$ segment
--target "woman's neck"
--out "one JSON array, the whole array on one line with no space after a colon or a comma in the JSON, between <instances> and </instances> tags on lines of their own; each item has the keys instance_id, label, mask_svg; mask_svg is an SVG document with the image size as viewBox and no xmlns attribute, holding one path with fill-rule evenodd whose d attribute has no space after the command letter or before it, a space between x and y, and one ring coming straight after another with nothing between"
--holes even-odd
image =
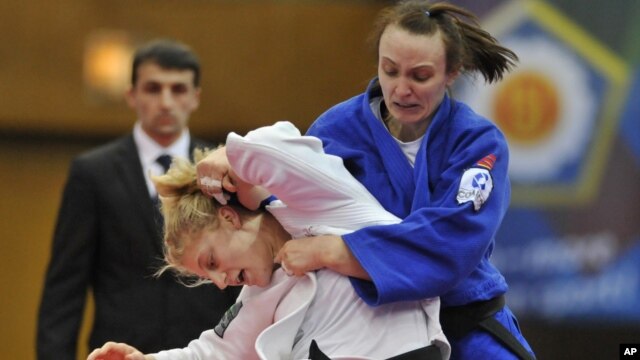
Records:
<instances>
[{"instance_id":1,"label":"woman's neck","mask_svg":"<svg viewBox=\"0 0 640 360\"><path fill-rule=\"evenodd\" d=\"M274 252L274 257L287 240L288 241L291 240L291 236L284 228L276 219L275 217L268 212L265 212L259 215L262 219L259 230L258 230L261 235L266 237L269 241L270 245Z\"/></svg>"},{"instance_id":2,"label":"woman's neck","mask_svg":"<svg viewBox=\"0 0 640 360\"><path fill-rule=\"evenodd\" d=\"M387 129L393 137L403 142L411 142L417 140L425 134L432 120L433 114L415 124L404 124L400 122L391 115L386 107L386 106L383 100L380 105L380 114Z\"/></svg>"},{"instance_id":3,"label":"woman's neck","mask_svg":"<svg viewBox=\"0 0 640 360\"><path fill-rule=\"evenodd\" d=\"M417 123L413 124L404 124L399 122L394 118L390 115L384 116L384 123L391 135L397 139L403 142L411 142L416 140L423 136L426 132L431 121L431 117Z\"/></svg>"}]
</instances>

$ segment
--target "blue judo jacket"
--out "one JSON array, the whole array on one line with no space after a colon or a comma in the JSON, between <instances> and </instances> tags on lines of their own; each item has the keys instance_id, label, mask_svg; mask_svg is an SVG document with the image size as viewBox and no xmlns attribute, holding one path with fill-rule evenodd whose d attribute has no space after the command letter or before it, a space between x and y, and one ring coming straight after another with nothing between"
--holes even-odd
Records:
<instances>
[{"instance_id":1,"label":"blue judo jacket","mask_svg":"<svg viewBox=\"0 0 640 360\"><path fill-rule=\"evenodd\" d=\"M443 307L463 305L475 301L486 300L507 292L506 280L489 261L495 243L494 237L507 210L510 198L510 185L508 177L508 149L506 140L501 132L493 123L472 111L468 106L445 95L423 139L413 168L397 143L371 109L371 99L382 96L376 78L370 84L366 92L334 106L319 117L308 130L307 135L319 137L323 141L326 152L343 158L346 167L381 203L385 208L404 220L400 224L368 227L344 236L345 243L372 278L372 282L355 279L350 280L359 295L370 305L440 296Z\"/></svg>"}]
</instances>

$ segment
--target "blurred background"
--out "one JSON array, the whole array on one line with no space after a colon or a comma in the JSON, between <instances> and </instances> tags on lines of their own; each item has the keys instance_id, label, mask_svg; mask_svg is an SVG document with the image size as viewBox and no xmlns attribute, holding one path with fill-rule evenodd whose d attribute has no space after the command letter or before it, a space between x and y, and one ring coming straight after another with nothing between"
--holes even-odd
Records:
<instances>
[{"instance_id":1,"label":"blurred background","mask_svg":"<svg viewBox=\"0 0 640 360\"><path fill-rule=\"evenodd\" d=\"M286 118L303 130L327 108L362 91L375 72L375 60L365 41L377 10L393 1L323 0L146 0L126 1L68 0L56 2L42 0L6 1L0 2L0 130L0 282L3 288L0 303L0 348L4 359L34 359L35 322L57 209L71 157L129 131L136 119L121 97L129 82L130 54L139 43L158 37L170 37L189 44L199 55L203 66L203 103L190 122L193 135L221 142L228 131L242 132ZM519 318L522 329L540 359L616 359L620 343L640 343L640 9L640 2L633 0L461 1L449 1L478 13L486 29L520 56L520 66L498 85L485 87L480 79L462 79L453 94L496 122L508 137L511 149L512 206L497 237L494 260L512 286L506 299ZM80 344L81 354L86 355L85 341Z\"/></svg>"}]
</instances>

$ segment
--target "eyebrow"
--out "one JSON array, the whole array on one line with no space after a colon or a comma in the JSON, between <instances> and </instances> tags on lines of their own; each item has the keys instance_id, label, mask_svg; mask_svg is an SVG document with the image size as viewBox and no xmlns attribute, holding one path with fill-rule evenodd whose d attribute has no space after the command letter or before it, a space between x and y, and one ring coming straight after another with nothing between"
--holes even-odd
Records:
<instances>
[{"instance_id":1,"label":"eyebrow","mask_svg":"<svg viewBox=\"0 0 640 360\"><path fill-rule=\"evenodd\" d=\"M156 79L148 79L141 81L140 84L145 85L150 85L169 86L173 86L180 85L187 86L191 83L190 82L186 80L176 80L164 81Z\"/></svg>"},{"instance_id":2,"label":"eyebrow","mask_svg":"<svg viewBox=\"0 0 640 360\"><path fill-rule=\"evenodd\" d=\"M396 65L396 62L391 59L391 58L384 56L383 55L382 60L385 60L392 63L394 65Z\"/></svg>"},{"instance_id":3,"label":"eyebrow","mask_svg":"<svg viewBox=\"0 0 640 360\"><path fill-rule=\"evenodd\" d=\"M411 68L411 70L415 70L424 68L433 69L436 67L434 64L422 64ZM382 59L390 62L392 65L397 66L397 63L390 58L386 57L383 56Z\"/></svg>"}]
</instances>

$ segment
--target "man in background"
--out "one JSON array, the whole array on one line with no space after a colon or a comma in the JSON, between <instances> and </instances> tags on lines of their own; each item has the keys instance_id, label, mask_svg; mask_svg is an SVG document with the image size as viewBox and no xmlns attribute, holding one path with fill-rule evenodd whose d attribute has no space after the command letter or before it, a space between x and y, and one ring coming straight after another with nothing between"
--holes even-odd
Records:
<instances>
[{"instance_id":1,"label":"man in background","mask_svg":"<svg viewBox=\"0 0 640 360\"><path fill-rule=\"evenodd\" d=\"M158 210L157 193L148 175L162 173L172 157L189 157L194 147L209 145L190 136L187 125L192 112L198 108L200 99L200 67L198 58L186 45L169 40L155 40L138 49L133 60L131 87L126 94L126 100L138 117L131 133L73 159L64 192L53 239L52 251L39 311L37 338L38 359L75 360L78 337L88 291L92 289L95 302L95 312L89 343L90 349L100 346L109 340L130 343L145 352L155 352L162 349L186 346L189 340L197 338L202 331L213 327L236 298L239 288L231 287L222 291L213 286L189 288L179 284L171 274L155 278L154 273L162 264L162 219Z\"/></svg>"}]
</instances>

